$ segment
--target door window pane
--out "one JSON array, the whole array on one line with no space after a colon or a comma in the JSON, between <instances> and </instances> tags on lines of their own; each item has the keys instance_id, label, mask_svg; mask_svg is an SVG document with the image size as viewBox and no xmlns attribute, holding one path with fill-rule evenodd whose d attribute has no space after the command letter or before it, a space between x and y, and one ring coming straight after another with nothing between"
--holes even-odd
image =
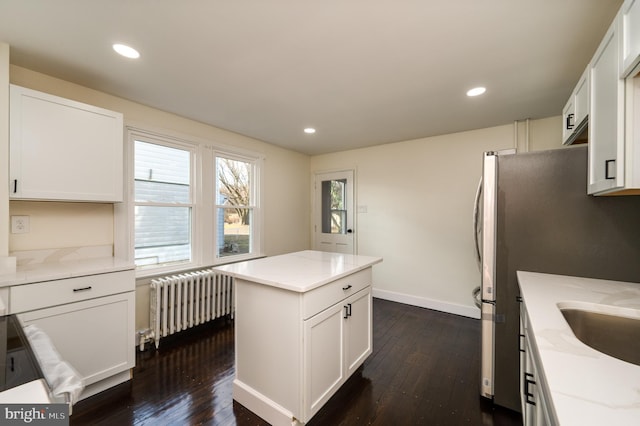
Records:
<instances>
[{"instance_id":1,"label":"door window pane","mask_svg":"<svg viewBox=\"0 0 640 426\"><path fill-rule=\"evenodd\" d=\"M322 205L321 209L322 213L322 232L332 234L346 234L347 217L346 202L346 179L322 181Z\"/></svg>"}]
</instances>

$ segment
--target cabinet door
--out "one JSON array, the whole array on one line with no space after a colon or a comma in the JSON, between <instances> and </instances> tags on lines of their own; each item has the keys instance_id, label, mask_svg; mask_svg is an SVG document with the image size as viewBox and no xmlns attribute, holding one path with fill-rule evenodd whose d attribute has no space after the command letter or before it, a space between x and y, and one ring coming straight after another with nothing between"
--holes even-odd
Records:
<instances>
[{"instance_id":1,"label":"cabinet door","mask_svg":"<svg viewBox=\"0 0 640 426\"><path fill-rule=\"evenodd\" d=\"M593 194L619 188L624 185L624 81L619 78L618 45L619 41L618 20L617 18L610 27L595 54L590 66L591 90L589 136L589 152L588 193Z\"/></svg>"},{"instance_id":2,"label":"cabinet door","mask_svg":"<svg viewBox=\"0 0 640 426\"><path fill-rule=\"evenodd\" d=\"M63 359L73 366L83 378L86 386L131 368L135 366L134 291L120 294L24 313L18 315L24 325L34 324L44 331L50 338Z\"/></svg>"},{"instance_id":3,"label":"cabinet door","mask_svg":"<svg viewBox=\"0 0 640 426\"><path fill-rule=\"evenodd\" d=\"M122 114L13 85L10 89L10 199L33 199L112 202L122 201L123 191L123 123Z\"/></svg>"},{"instance_id":4,"label":"cabinet door","mask_svg":"<svg viewBox=\"0 0 640 426\"><path fill-rule=\"evenodd\" d=\"M324 404L328 400L344 381L345 375L344 348L343 350L345 322L344 320L348 313L346 304L338 303L304 322L304 375L305 379L304 400L305 421L311 418Z\"/></svg>"},{"instance_id":5,"label":"cabinet door","mask_svg":"<svg viewBox=\"0 0 640 426\"><path fill-rule=\"evenodd\" d=\"M6 365L4 373L5 375L3 384L5 390L15 386L18 386L39 378L33 370L29 368L20 368L23 366L27 365L33 361L25 349L20 349L16 350L7 350L5 360Z\"/></svg>"},{"instance_id":6,"label":"cabinet door","mask_svg":"<svg viewBox=\"0 0 640 426\"><path fill-rule=\"evenodd\" d=\"M586 68L578 82L574 90L575 118L575 126L576 131L581 131L578 129L582 128L589 114L589 67Z\"/></svg>"},{"instance_id":7,"label":"cabinet door","mask_svg":"<svg viewBox=\"0 0 640 426\"><path fill-rule=\"evenodd\" d=\"M621 35L622 39L621 44L620 77L625 78L638 63L640 60L640 0L626 0L621 8Z\"/></svg>"},{"instance_id":8,"label":"cabinet door","mask_svg":"<svg viewBox=\"0 0 640 426\"><path fill-rule=\"evenodd\" d=\"M357 369L372 352L372 313L371 290L368 288L352 296L346 300L348 316L345 320L346 329L345 332L345 341L347 377L351 375L355 369Z\"/></svg>"}]
</instances>

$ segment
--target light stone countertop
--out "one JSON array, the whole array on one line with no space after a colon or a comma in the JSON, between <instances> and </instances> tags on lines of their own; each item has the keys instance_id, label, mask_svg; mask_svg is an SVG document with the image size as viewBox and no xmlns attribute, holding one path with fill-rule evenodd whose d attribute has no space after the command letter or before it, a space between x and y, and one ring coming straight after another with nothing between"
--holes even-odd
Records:
<instances>
[{"instance_id":1,"label":"light stone countertop","mask_svg":"<svg viewBox=\"0 0 640 426\"><path fill-rule=\"evenodd\" d=\"M71 260L67 260L55 262L37 263L18 266L16 272L0 275L0 288L4 287L48 281L91 275L135 269L135 265L132 262L112 257L102 257L98 258Z\"/></svg>"},{"instance_id":2,"label":"light stone countertop","mask_svg":"<svg viewBox=\"0 0 640 426\"><path fill-rule=\"evenodd\" d=\"M8 389L0 393L0 404L50 404L53 402L50 396L48 387L44 379L37 379L19 386Z\"/></svg>"},{"instance_id":3,"label":"light stone countertop","mask_svg":"<svg viewBox=\"0 0 640 426\"><path fill-rule=\"evenodd\" d=\"M237 278L297 292L306 292L335 280L367 268L382 261L382 257L376 257L334 253L309 250L252 260L221 266L214 269L226 272Z\"/></svg>"},{"instance_id":4,"label":"light stone countertop","mask_svg":"<svg viewBox=\"0 0 640 426\"><path fill-rule=\"evenodd\" d=\"M529 331L538 365L538 382L542 387L553 406L551 410L561 426L575 425L584 426L591 425L640 425L640 366L617 359L589 347L576 338L558 307L572 307L606 313L618 313L640 319L640 284L518 271L517 276L529 323Z\"/></svg>"}]
</instances>

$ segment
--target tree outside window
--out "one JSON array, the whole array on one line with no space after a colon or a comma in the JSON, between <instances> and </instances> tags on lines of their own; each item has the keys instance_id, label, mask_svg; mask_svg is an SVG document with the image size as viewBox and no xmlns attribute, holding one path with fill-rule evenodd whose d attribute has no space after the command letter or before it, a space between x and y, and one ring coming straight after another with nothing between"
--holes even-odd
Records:
<instances>
[{"instance_id":1,"label":"tree outside window","mask_svg":"<svg viewBox=\"0 0 640 426\"><path fill-rule=\"evenodd\" d=\"M253 191L253 172L255 164L251 161L220 156L216 156L217 197L216 201L218 218L218 257L250 253L252 242L252 216L254 212Z\"/></svg>"}]
</instances>

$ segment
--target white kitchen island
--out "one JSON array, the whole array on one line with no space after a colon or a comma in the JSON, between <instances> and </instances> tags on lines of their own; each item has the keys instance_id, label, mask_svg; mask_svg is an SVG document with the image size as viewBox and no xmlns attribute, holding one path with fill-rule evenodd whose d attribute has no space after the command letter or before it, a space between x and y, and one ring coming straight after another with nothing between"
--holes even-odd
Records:
<instances>
[{"instance_id":1,"label":"white kitchen island","mask_svg":"<svg viewBox=\"0 0 640 426\"><path fill-rule=\"evenodd\" d=\"M233 389L234 399L273 425L298 425L307 423L372 352L372 266L383 258L313 251L303 251L228 265L216 268L234 276L236 289L235 338L236 373Z\"/></svg>"}]
</instances>

